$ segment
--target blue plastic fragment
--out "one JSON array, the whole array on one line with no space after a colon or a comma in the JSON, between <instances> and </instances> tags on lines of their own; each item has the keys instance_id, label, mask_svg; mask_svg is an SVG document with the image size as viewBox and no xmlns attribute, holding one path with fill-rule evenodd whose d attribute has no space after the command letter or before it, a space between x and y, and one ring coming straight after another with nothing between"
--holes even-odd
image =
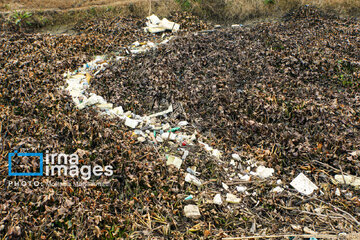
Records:
<instances>
[{"instance_id":1,"label":"blue plastic fragment","mask_svg":"<svg viewBox=\"0 0 360 240\"><path fill-rule=\"evenodd\" d=\"M194 198L192 197L194 196L190 195L186 197L185 200L190 200Z\"/></svg>"}]
</instances>

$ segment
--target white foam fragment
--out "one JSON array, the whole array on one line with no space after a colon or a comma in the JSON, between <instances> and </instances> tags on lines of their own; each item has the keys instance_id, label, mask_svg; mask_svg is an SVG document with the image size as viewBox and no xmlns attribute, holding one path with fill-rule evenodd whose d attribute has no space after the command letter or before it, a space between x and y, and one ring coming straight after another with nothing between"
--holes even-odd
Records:
<instances>
[{"instance_id":1,"label":"white foam fragment","mask_svg":"<svg viewBox=\"0 0 360 240\"><path fill-rule=\"evenodd\" d=\"M272 192L276 193L280 193L284 191L284 189L282 187L278 186L274 188L273 187Z\"/></svg>"},{"instance_id":2,"label":"white foam fragment","mask_svg":"<svg viewBox=\"0 0 360 240\"><path fill-rule=\"evenodd\" d=\"M201 180L189 173L187 173L185 177L185 181L193 184L197 186L201 186L202 185Z\"/></svg>"},{"instance_id":3,"label":"white foam fragment","mask_svg":"<svg viewBox=\"0 0 360 240\"><path fill-rule=\"evenodd\" d=\"M237 154L232 154L232 158L235 160L240 161L241 159L239 155Z\"/></svg>"},{"instance_id":4,"label":"white foam fragment","mask_svg":"<svg viewBox=\"0 0 360 240\"><path fill-rule=\"evenodd\" d=\"M184 212L186 217L190 218L197 219L201 217L201 214L198 207L195 205L186 205L184 208Z\"/></svg>"},{"instance_id":5,"label":"white foam fragment","mask_svg":"<svg viewBox=\"0 0 360 240\"><path fill-rule=\"evenodd\" d=\"M221 205L222 203L222 201L221 194L216 194L214 197L213 202L214 204Z\"/></svg>"},{"instance_id":6,"label":"white foam fragment","mask_svg":"<svg viewBox=\"0 0 360 240\"><path fill-rule=\"evenodd\" d=\"M308 195L312 194L313 192L314 191L318 189L318 187L313 183L302 173L301 173L289 184L293 187L299 192L303 194Z\"/></svg>"},{"instance_id":7,"label":"white foam fragment","mask_svg":"<svg viewBox=\"0 0 360 240\"><path fill-rule=\"evenodd\" d=\"M349 175L335 175L335 179L338 183L343 184L347 184L355 187L360 186L360 178L355 176Z\"/></svg>"},{"instance_id":8,"label":"white foam fragment","mask_svg":"<svg viewBox=\"0 0 360 240\"><path fill-rule=\"evenodd\" d=\"M139 121L137 120L131 119L127 117L125 121L125 125L131 128L136 128L136 127L139 123Z\"/></svg>"},{"instance_id":9,"label":"white foam fragment","mask_svg":"<svg viewBox=\"0 0 360 240\"><path fill-rule=\"evenodd\" d=\"M241 199L234 195L229 193L227 193L226 196L226 202L231 203L240 203Z\"/></svg>"},{"instance_id":10,"label":"white foam fragment","mask_svg":"<svg viewBox=\"0 0 360 240\"><path fill-rule=\"evenodd\" d=\"M242 193L246 191L247 187L243 186L239 185L241 186L237 186L236 189L237 191Z\"/></svg>"},{"instance_id":11,"label":"white foam fragment","mask_svg":"<svg viewBox=\"0 0 360 240\"><path fill-rule=\"evenodd\" d=\"M226 190L230 189L229 188L227 184L223 183L222 182L222 187Z\"/></svg>"},{"instance_id":12,"label":"white foam fragment","mask_svg":"<svg viewBox=\"0 0 360 240\"><path fill-rule=\"evenodd\" d=\"M166 165L173 165L177 168L180 169L182 163L182 159L181 159L178 157L170 155L167 160Z\"/></svg>"},{"instance_id":13,"label":"white foam fragment","mask_svg":"<svg viewBox=\"0 0 360 240\"><path fill-rule=\"evenodd\" d=\"M256 171L256 175L263 179L267 178L272 176L274 172L274 169L272 168L268 168L263 166L259 166Z\"/></svg>"}]
</instances>

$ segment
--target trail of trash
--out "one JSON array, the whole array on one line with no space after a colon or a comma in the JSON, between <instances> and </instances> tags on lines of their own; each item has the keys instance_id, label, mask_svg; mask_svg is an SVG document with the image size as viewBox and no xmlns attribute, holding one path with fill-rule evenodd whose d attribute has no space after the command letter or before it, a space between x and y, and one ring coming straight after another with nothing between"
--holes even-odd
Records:
<instances>
[{"instance_id":1,"label":"trail of trash","mask_svg":"<svg viewBox=\"0 0 360 240\"><path fill-rule=\"evenodd\" d=\"M225 30L218 26L205 29L204 25L191 23L192 16L184 25L181 19L160 20L152 16L148 25L141 20L131 21L124 32L129 32L128 38L119 34L124 22L115 20L81 24L77 29L87 34L79 36L17 35L1 35L1 46L7 46L9 40L16 47L3 51L0 74L6 80L1 83L1 141L2 157L16 148L37 149L80 154L83 162L114 166L115 174L108 187L43 187L26 186L16 189L3 185L0 218L0 233L14 239L31 235L37 238L118 238L141 239L154 237L177 239L242 239L246 236L253 238L322 238L357 239L360 221L359 208L360 204L357 173L359 168L359 107L358 89L359 23L351 19L342 19L326 15L311 7L303 7L287 15L281 23L260 24L251 28L237 24ZM31 61L40 57L58 64L49 66L41 60L34 69ZM82 54L89 54L92 48L98 56L91 60ZM24 67L24 71L13 73L13 65ZM25 53L21 49L25 46L32 46L33 50ZM71 49L78 49L78 55L72 58ZM7 169L3 164L0 171L5 177ZM70 181L67 177L59 177L55 180ZM52 53L44 50L56 45ZM150 31L168 31L154 35ZM96 36L110 36L107 41Z\"/></svg>"}]
</instances>

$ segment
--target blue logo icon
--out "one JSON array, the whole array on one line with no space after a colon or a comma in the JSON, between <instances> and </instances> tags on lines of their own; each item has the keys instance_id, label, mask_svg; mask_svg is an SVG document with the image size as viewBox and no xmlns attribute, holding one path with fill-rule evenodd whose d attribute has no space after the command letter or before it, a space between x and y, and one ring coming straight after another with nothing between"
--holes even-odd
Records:
<instances>
[{"instance_id":1,"label":"blue logo icon","mask_svg":"<svg viewBox=\"0 0 360 240\"><path fill-rule=\"evenodd\" d=\"M43 153L19 153L16 151L13 152L15 153L9 153L8 158L8 175L11 176L43 176ZM12 157L14 157L16 155L20 157L39 157L40 161L40 168L39 172L31 173L24 173L12 172Z\"/></svg>"}]
</instances>

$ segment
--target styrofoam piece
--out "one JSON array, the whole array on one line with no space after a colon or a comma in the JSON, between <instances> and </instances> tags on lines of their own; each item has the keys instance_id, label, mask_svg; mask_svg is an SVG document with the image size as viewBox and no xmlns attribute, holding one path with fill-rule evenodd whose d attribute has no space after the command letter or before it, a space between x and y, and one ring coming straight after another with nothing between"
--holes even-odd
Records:
<instances>
[{"instance_id":1,"label":"styrofoam piece","mask_svg":"<svg viewBox=\"0 0 360 240\"><path fill-rule=\"evenodd\" d=\"M157 113L153 114L147 117L152 118L159 116L164 115L168 113L173 112L173 107L171 103L169 107L167 110Z\"/></svg>"},{"instance_id":2,"label":"styrofoam piece","mask_svg":"<svg viewBox=\"0 0 360 240\"><path fill-rule=\"evenodd\" d=\"M159 26L159 27L163 27L164 29L173 31L174 32L178 31L180 27L180 25L174 22L172 22L168 20L165 18L164 18L160 21Z\"/></svg>"},{"instance_id":3,"label":"styrofoam piece","mask_svg":"<svg viewBox=\"0 0 360 240\"><path fill-rule=\"evenodd\" d=\"M247 189L247 187L243 186L237 186L236 189L238 192L245 192Z\"/></svg>"},{"instance_id":4,"label":"styrofoam piece","mask_svg":"<svg viewBox=\"0 0 360 240\"><path fill-rule=\"evenodd\" d=\"M223 202L221 196L221 194L216 194L214 197L213 202L214 204L221 205Z\"/></svg>"},{"instance_id":5,"label":"styrofoam piece","mask_svg":"<svg viewBox=\"0 0 360 240\"><path fill-rule=\"evenodd\" d=\"M201 214L198 207L195 205L186 205L184 208L184 212L186 217L190 218L197 219L201 217Z\"/></svg>"},{"instance_id":6,"label":"styrofoam piece","mask_svg":"<svg viewBox=\"0 0 360 240\"><path fill-rule=\"evenodd\" d=\"M318 187L313 183L302 173L301 173L289 184L293 187L299 192L303 194L308 195L312 194L313 192L314 191L318 189Z\"/></svg>"},{"instance_id":7,"label":"styrofoam piece","mask_svg":"<svg viewBox=\"0 0 360 240\"><path fill-rule=\"evenodd\" d=\"M113 108L113 104L111 103L101 103L103 104L98 104L96 105L99 109L104 110L109 110Z\"/></svg>"},{"instance_id":8,"label":"styrofoam piece","mask_svg":"<svg viewBox=\"0 0 360 240\"><path fill-rule=\"evenodd\" d=\"M182 163L182 159L179 159L181 158L175 156L169 155L167 159L166 165L173 165L177 168L180 169Z\"/></svg>"},{"instance_id":9,"label":"styrofoam piece","mask_svg":"<svg viewBox=\"0 0 360 240\"><path fill-rule=\"evenodd\" d=\"M125 121L125 125L131 128L136 128L136 127L139 123L139 121L137 120L131 119L127 117Z\"/></svg>"},{"instance_id":10,"label":"styrofoam piece","mask_svg":"<svg viewBox=\"0 0 360 240\"><path fill-rule=\"evenodd\" d=\"M222 182L222 187L226 190L230 189L228 188L230 187L226 184Z\"/></svg>"},{"instance_id":11,"label":"styrofoam piece","mask_svg":"<svg viewBox=\"0 0 360 240\"><path fill-rule=\"evenodd\" d=\"M240 161L241 159L239 155L237 154L232 154L232 158L235 160Z\"/></svg>"},{"instance_id":12,"label":"styrofoam piece","mask_svg":"<svg viewBox=\"0 0 360 240\"><path fill-rule=\"evenodd\" d=\"M185 126L189 124L187 121L180 121L178 124L178 126L183 127L181 126Z\"/></svg>"},{"instance_id":13,"label":"styrofoam piece","mask_svg":"<svg viewBox=\"0 0 360 240\"><path fill-rule=\"evenodd\" d=\"M282 187L278 186L274 188L273 187L272 192L276 193L280 193L284 191L284 189Z\"/></svg>"},{"instance_id":14,"label":"styrofoam piece","mask_svg":"<svg viewBox=\"0 0 360 240\"><path fill-rule=\"evenodd\" d=\"M151 24L155 24L156 25L160 23L161 21L155 14L151 14L153 15L147 17L147 18L150 22Z\"/></svg>"},{"instance_id":15,"label":"styrofoam piece","mask_svg":"<svg viewBox=\"0 0 360 240\"><path fill-rule=\"evenodd\" d=\"M226 195L226 202L231 203L240 203L241 199L237 198L238 197L232 194L228 193Z\"/></svg>"},{"instance_id":16,"label":"styrofoam piece","mask_svg":"<svg viewBox=\"0 0 360 240\"><path fill-rule=\"evenodd\" d=\"M268 168L263 166L259 166L256 171L256 175L263 179L267 178L272 176L274 172L274 169L272 168Z\"/></svg>"},{"instance_id":17,"label":"styrofoam piece","mask_svg":"<svg viewBox=\"0 0 360 240\"><path fill-rule=\"evenodd\" d=\"M197 186L201 186L202 185L201 180L189 173L187 173L185 177L185 181L193 184Z\"/></svg>"},{"instance_id":18,"label":"styrofoam piece","mask_svg":"<svg viewBox=\"0 0 360 240\"><path fill-rule=\"evenodd\" d=\"M335 175L335 177L334 177L337 182L341 184L347 184L355 187L360 186L360 178L355 176L349 175Z\"/></svg>"},{"instance_id":19,"label":"styrofoam piece","mask_svg":"<svg viewBox=\"0 0 360 240\"><path fill-rule=\"evenodd\" d=\"M89 98L84 101L79 105L77 106L80 110L85 108L86 107L91 106L97 104L106 104L106 101L103 99L104 98L95 94L92 94Z\"/></svg>"},{"instance_id":20,"label":"styrofoam piece","mask_svg":"<svg viewBox=\"0 0 360 240\"><path fill-rule=\"evenodd\" d=\"M122 106L118 106L120 107L112 108L114 109L110 110L110 112L120 116L124 114L124 110L123 110Z\"/></svg>"}]
</instances>

